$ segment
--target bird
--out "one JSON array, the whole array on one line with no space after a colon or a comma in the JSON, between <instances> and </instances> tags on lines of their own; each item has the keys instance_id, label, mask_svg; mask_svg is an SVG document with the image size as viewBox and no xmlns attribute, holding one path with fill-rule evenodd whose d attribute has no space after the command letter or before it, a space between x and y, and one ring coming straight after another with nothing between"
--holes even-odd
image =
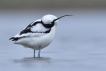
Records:
<instances>
[{"instance_id":1,"label":"bird","mask_svg":"<svg viewBox=\"0 0 106 71\"><path fill-rule=\"evenodd\" d=\"M64 15L60 17L57 17L51 14L46 14L48 15L44 15L42 18L35 21L31 23L20 32L16 35L8 39L14 41L14 44L18 44L28 48L30 48L34 50L34 55L33 56L35 59L35 50L38 50L38 56L40 59L40 55L41 49L42 49L48 46L52 41L55 35L56 29L57 23L58 25L58 20L66 16L74 16L72 15Z\"/></svg>"}]
</instances>

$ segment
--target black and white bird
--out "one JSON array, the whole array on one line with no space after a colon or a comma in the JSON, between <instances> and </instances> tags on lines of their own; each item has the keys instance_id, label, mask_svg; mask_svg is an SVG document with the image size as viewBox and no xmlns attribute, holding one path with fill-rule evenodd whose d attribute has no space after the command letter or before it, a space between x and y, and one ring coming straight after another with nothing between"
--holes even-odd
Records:
<instances>
[{"instance_id":1,"label":"black and white bird","mask_svg":"<svg viewBox=\"0 0 106 71\"><path fill-rule=\"evenodd\" d=\"M73 16L71 15L65 15L58 18L57 17L53 15L46 15L42 17L42 18L35 21L30 24L24 29L19 33L18 34L14 36L9 39L10 40L14 41L15 44L19 44L29 48L32 48L34 51L34 58L35 56L35 50L39 50L38 55L39 58L40 56L40 50L44 48L49 45L52 41L54 37L56 28L58 21L58 19L59 19L66 16Z\"/></svg>"}]
</instances>

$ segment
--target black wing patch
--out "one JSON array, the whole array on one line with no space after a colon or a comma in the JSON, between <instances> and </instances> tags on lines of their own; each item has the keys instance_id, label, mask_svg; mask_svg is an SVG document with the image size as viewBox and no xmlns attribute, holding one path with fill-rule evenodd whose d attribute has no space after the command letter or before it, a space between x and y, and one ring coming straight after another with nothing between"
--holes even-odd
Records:
<instances>
[{"instance_id":1,"label":"black wing patch","mask_svg":"<svg viewBox=\"0 0 106 71\"><path fill-rule=\"evenodd\" d=\"M45 24L41 21L43 20L39 21L37 21L28 25L25 29L20 32L20 36L21 34L30 33L36 33L36 32L33 32L31 31L31 27L36 25L36 24L40 23L46 28L52 28L54 26L54 22L51 22L51 24ZM50 30L43 32L37 32L37 33L49 33L51 29Z\"/></svg>"},{"instance_id":2,"label":"black wing patch","mask_svg":"<svg viewBox=\"0 0 106 71\"><path fill-rule=\"evenodd\" d=\"M20 36L22 34L28 33L32 33L31 28L31 27L36 25L38 23L42 23L39 21L32 23L28 25L25 29L20 32Z\"/></svg>"}]
</instances>

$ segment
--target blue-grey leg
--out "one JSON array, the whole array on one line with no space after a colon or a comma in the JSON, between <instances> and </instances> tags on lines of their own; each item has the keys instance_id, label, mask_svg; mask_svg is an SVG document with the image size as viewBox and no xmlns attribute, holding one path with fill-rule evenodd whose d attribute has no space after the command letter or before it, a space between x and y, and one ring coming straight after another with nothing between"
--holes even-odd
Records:
<instances>
[{"instance_id":1,"label":"blue-grey leg","mask_svg":"<svg viewBox=\"0 0 106 71\"><path fill-rule=\"evenodd\" d=\"M35 49L34 51L34 59L35 57Z\"/></svg>"},{"instance_id":2,"label":"blue-grey leg","mask_svg":"<svg viewBox=\"0 0 106 71\"><path fill-rule=\"evenodd\" d=\"M40 48L39 46L38 56L40 59Z\"/></svg>"}]
</instances>

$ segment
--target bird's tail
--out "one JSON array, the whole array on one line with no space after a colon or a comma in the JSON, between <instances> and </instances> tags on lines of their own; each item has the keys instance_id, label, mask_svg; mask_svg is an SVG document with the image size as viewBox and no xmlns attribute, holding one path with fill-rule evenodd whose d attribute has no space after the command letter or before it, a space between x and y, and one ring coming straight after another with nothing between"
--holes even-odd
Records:
<instances>
[{"instance_id":1,"label":"bird's tail","mask_svg":"<svg viewBox=\"0 0 106 71\"><path fill-rule=\"evenodd\" d=\"M13 37L9 38L9 40L16 41L20 38L18 37Z\"/></svg>"}]
</instances>

